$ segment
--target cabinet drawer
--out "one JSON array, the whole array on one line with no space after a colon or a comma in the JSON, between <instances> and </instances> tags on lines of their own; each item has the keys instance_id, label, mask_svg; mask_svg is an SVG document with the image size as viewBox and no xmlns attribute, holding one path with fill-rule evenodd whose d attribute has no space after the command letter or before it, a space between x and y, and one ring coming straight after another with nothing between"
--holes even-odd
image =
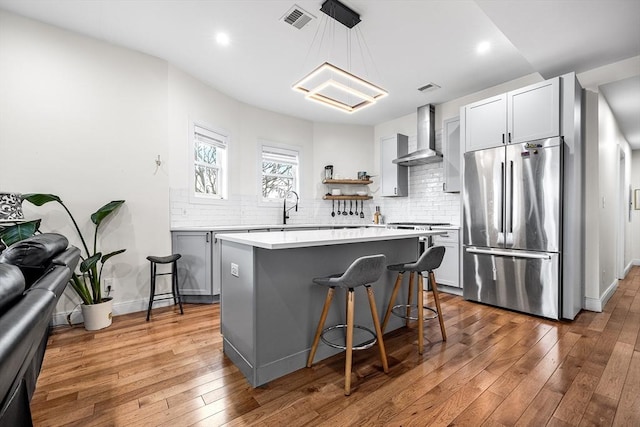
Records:
<instances>
[{"instance_id":1,"label":"cabinet drawer","mask_svg":"<svg viewBox=\"0 0 640 427\"><path fill-rule=\"evenodd\" d=\"M458 244L458 230L446 230L446 234L442 235L435 235L433 236L433 240L434 244L443 243L449 243Z\"/></svg>"}]
</instances>

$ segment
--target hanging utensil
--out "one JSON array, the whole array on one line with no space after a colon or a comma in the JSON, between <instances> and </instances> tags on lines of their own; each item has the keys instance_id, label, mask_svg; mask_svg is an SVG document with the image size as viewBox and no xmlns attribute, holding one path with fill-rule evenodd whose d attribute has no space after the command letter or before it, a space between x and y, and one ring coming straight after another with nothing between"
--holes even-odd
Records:
<instances>
[{"instance_id":1,"label":"hanging utensil","mask_svg":"<svg viewBox=\"0 0 640 427\"><path fill-rule=\"evenodd\" d=\"M356 200L356 204L355 204L356 206L355 215L358 216L358 200Z\"/></svg>"},{"instance_id":2,"label":"hanging utensil","mask_svg":"<svg viewBox=\"0 0 640 427\"><path fill-rule=\"evenodd\" d=\"M337 215L341 215L340 204L340 200L338 200L338 204Z\"/></svg>"},{"instance_id":3,"label":"hanging utensil","mask_svg":"<svg viewBox=\"0 0 640 427\"><path fill-rule=\"evenodd\" d=\"M331 216L334 217L335 217L335 200L332 200L332 209Z\"/></svg>"},{"instance_id":4,"label":"hanging utensil","mask_svg":"<svg viewBox=\"0 0 640 427\"><path fill-rule=\"evenodd\" d=\"M361 205L360 218L364 218L363 205L363 201L361 201Z\"/></svg>"},{"instance_id":5,"label":"hanging utensil","mask_svg":"<svg viewBox=\"0 0 640 427\"><path fill-rule=\"evenodd\" d=\"M354 215L353 208L353 202L354 201L350 200L350 208L349 215Z\"/></svg>"},{"instance_id":6,"label":"hanging utensil","mask_svg":"<svg viewBox=\"0 0 640 427\"><path fill-rule=\"evenodd\" d=\"M348 216L348 212L346 210L346 201L345 199L343 207L343 211L342 214L346 216L347 214Z\"/></svg>"}]
</instances>

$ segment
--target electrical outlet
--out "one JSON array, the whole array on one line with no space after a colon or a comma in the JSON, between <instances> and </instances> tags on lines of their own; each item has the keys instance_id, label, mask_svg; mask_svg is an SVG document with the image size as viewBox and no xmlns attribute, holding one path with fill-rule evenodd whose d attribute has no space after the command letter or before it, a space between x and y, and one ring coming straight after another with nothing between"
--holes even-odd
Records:
<instances>
[{"instance_id":1,"label":"electrical outlet","mask_svg":"<svg viewBox=\"0 0 640 427\"><path fill-rule=\"evenodd\" d=\"M239 267L237 264L233 263L231 263L231 267L230 272L232 276L239 277Z\"/></svg>"},{"instance_id":2,"label":"electrical outlet","mask_svg":"<svg viewBox=\"0 0 640 427\"><path fill-rule=\"evenodd\" d=\"M115 289L114 290L114 286L115 280L112 278L104 278L103 281L103 292L106 296L107 293L113 293Z\"/></svg>"}]
</instances>

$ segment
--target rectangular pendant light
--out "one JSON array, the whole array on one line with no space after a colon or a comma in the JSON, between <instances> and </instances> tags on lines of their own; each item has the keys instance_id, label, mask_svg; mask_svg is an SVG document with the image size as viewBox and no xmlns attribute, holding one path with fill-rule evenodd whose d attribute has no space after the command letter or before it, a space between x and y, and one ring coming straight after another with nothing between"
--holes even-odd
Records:
<instances>
[{"instance_id":1,"label":"rectangular pendant light","mask_svg":"<svg viewBox=\"0 0 640 427\"><path fill-rule=\"evenodd\" d=\"M351 113L373 104L379 99L389 94L385 90L332 64L325 62L299 81L293 85L293 89L305 94L308 99Z\"/></svg>"}]
</instances>

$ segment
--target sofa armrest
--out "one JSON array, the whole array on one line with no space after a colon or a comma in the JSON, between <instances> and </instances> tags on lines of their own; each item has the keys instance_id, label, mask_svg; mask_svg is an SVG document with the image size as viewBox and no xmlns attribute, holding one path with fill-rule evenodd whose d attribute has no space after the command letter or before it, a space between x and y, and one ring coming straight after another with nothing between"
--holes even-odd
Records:
<instances>
[{"instance_id":1,"label":"sofa armrest","mask_svg":"<svg viewBox=\"0 0 640 427\"><path fill-rule=\"evenodd\" d=\"M25 280L19 268L10 264L0 263L0 316L2 316L21 296L25 288Z\"/></svg>"},{"instance_id":2,"label":"sofa armrest","mask_svg":"<svg viewBox=\"0 0 640 427\"><path fill-rule=\"evenodd\" d=\"M7 401L19 384L45 334L48 333L49 322L57 301L53 293L44 289L39 289L28 293L15 305L0 318L0 414L4 409Z\"/></svg>"}]
</instances>

